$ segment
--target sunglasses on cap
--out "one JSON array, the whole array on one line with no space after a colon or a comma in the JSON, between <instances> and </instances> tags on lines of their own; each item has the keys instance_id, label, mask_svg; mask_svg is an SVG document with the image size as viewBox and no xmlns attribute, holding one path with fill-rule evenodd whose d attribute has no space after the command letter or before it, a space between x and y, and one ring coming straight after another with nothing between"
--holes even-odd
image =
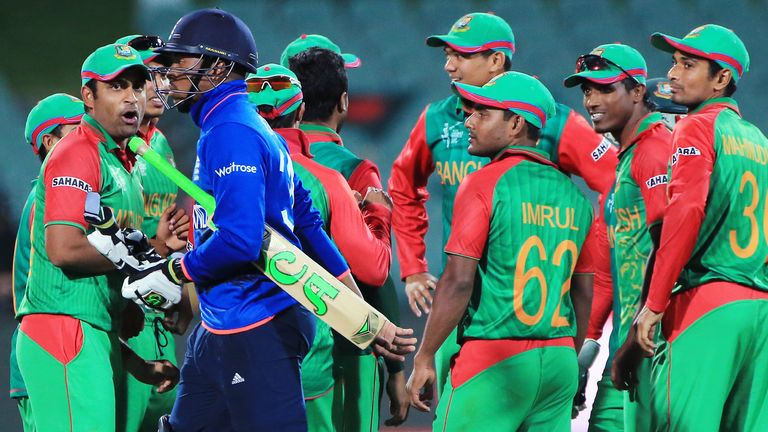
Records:
<instances>
[{"instance_id":1,"label":"sunglasses on cap","mask_svg":"<svg viewBox=\"0 0 768 432\"><path fill-rule=\"evenodd\" d=\"M275 77L263 78L252 78L246 81L247 85L247 92L257 93L262 91L268 87L275 91L285 90L290 88L294 85L300 86L299 82L288 76L273 76Z\"/></svg>"},{"instance_id":2,"label":"sunglasses on cap","mask_svg":"<svg viewBox=\"0 0 768 432\"><path fill-rule=\"evenodd\" d=\"M164 46L164 42L162 40L159 36L149 35L144 35L133 39L127 44L138 51L144 51L157 48Z\"/></svg>"},{"instance_id":3,"label":"sunglasses on cap","mask_svg":"<svg viewBox=\"0 0 768 432\"><path fill-rule=\"evenodd\" d=\"M589 70L590 71L596 71L607 70L613 67L617 68L636 83L640 84L637 79L620 66L607 58L594 54L587 54L579 57L576 62L576 71L577 73Z\"/></svg>"}]
</instances>

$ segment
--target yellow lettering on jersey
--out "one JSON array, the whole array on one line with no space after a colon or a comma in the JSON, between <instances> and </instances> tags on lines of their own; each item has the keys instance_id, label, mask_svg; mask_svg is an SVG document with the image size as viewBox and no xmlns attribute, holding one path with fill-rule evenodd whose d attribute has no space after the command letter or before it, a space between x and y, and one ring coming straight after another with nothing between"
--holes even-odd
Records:
<instances>
[{"instance_id":1,"label":"yellow lettering on jersey","mask_svg":"<svg viewBox=\"0 0 768 432\"><path fill-rule=\"evenodd\" d=\"M136 213L132 211L127 211L123 209L119 209L115 215L115 219L118 225L122 228L132 228L139 229L143 222L144 216Z\"/></svg>"},{"instance_id":2,"label":"yellow lettering on jersey","mask_svg":"<svg viewBox=\"0 0 768 432\"><path fill-rule=\"evenodd\" d=\"M522 214L523 224L542 226L548 226L552 228L567 229L579 231L579 227L575 226L575 209L570 207L564 208L538 204L534 204L529 202L522 202Z\"/></svg>"},{"instance_id":3,"label":"yellow lettering on jersey","mask_svg":"<svg viewBox=\"0 0 768 432\"><path fill-rule=\"evenodd\" d=\"M165 209L175 202L176 194L168 193L163 194L153 193L145 196L145 211L146 217L160 217Z\"/></svg>"},{"instance_id":4,"label":"yellow lettering on jersey","mask_svg":"<svg viewBox=\"0 0 768 432\"><path fill-rule=\"evenodd\" d=\"M739 136L721 135L721 142L723 146L724 155L731 156L743 157L762 165L768 165L768 148L756 144L748 139Z\"/></svg>"},{"instance_id":5,"label":"yellow lettering on jersey","mask_svg":"<svg viewBox=\"0 0 768 432\"><path fill-rule=\"evenodd\" d=\"M623 233L642 228L642 218L638 208L636 205L632 208L620 208L616 209L618 223L615 229L615 232Z\"/></svg>"},{"instance_id":6,"label":"yellow lettering on jersey","mask_svg":"<svg viewBox=\"0 0 768 432\"><path fill-rule=\"evenodd\" d=\"M456 161L436 161L436 171L441 180L441 184L447 184L454 186L461 183L466 176L471 173L478 170L482 167L482 163L474 161L461 161L457 163Z\"/></svg>"}]
</instances>

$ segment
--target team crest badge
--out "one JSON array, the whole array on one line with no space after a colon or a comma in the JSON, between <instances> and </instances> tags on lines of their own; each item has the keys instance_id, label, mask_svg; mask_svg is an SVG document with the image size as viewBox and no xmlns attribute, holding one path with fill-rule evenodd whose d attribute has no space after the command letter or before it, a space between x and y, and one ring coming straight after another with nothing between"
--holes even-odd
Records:
<instances>
[{"instance_id":1,"label":"team crest badge","mask_svg":"<svg viewBox=\"0 0 768 432\"><path fill-rule=\"evenodd\" d=\"M654 90L654 95L661 98L666 99L671 99L671 87L669 82L663 81L657 83L656 90Z\"/></svg>"},{"instance_id":2,"label":"team crest badge","mask_svg":"<svg viewBox=\"0 0 768 432\"><path fill-rule=\"evenodd\" d=\"M469 15L468 15L459 19L452 27L451 31L454 32L465 32L469 30L470 30L470 28L469 24L473 17Z\"/></svg>"},{"instance_id":3,"label":"team crest badge","mask_svg":"<svg viewBox=\"0 0 768 432\"><path fill-rule=\"evenodd\" d=\"M115 57L121 60L131 60L136 58L136 57L129 45L115 45L116 52Z\"/></svg>"},{"instance_id":4,"label":"team crest badge","mask_svg":"<svg viewBox=\"0 0 768 432\"><path fill-rule=\"evenodd\" d=\"M696 38L700 36L700 32L706 27L706 25L702 25L702 26L697 27L684 37L684 39L689 39Z\"/></svg>"}]
</instances>

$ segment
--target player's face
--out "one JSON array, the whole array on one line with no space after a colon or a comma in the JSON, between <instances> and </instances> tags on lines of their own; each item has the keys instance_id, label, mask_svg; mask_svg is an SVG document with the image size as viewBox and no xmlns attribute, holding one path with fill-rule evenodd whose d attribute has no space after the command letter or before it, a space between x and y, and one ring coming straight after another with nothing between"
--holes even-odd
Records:
<instances>
[{"instance_id":1,"label":"player's face","mask_svg":"<svg viewBox=\"0 0 768 432\"><path fill-rule=\"evenodd\" d=\"M689 107L695 107L706 100L714 96L716 92L714 88L716 78L709 75L709 63L707 60L693 57L677 51L673 55L673 64L667 75L670 82L671 98L673 102Z\"/></svg>"},{"instance_id":2,"label":"player's face","mask_svg":"<svg viewBox=\"0 0 768 432\"><path fill-rule=\"evenodd\" d=\"M136 134L143 116L146 103L145 86L146 82L144 76L134 69L121 74L112 81L96 82L97 90L95 95L89 92L91 96L85 98L84 102L91 108L90 114L106 131L115 141L119 142Z\"/></svg>"},{"instance_id":3,"label":"player's face","mask_svg":"<svg viewBox=\"0 0 768 432\"><path fill-rule=\"evenodd\" d=\"M497 71L493 66L493 61L491 56L485 56L481 53L469 54L460 53L449 47L444 48L446 60L444 69L451 79L453 81L476 86L482 86L501 71Z\"/></svg>"},{"instance_id":4,"label":"player's face","mask_svg":"<svg viewBox=\"0 0 768 432\"><path fill-rule=\"evenodd\" d=\"M511 137L509 133L509 124L514 119L504 120L504 111L499 109L495 109L479 106L475 106L472 113L465 121L465 125L469 131L469 143L468 152L473 155L477 156L492 157L511 143Z\"/></svg>"},{"instance_id":5,"label":"player's face","mask_svg":"<svg viewBox=\"0 0 768 432\"><path fill-rule=\"evenodd\" d=\"M144 120L161 117L163 115L165 108L157 92L152 80L147 81L145 86L147 103ZM157 72L152 72L154 75L154 82L162 90L167 90L169 86L168 78ZM147 65L151 69L164 66L163 64L152 61Z\"/></svg>"},{"instance_id":6,"label":"player's face","mask_svg":"<svg viewBox=\"0 0 768 432\"><path fill-rule=\"evenodd\" d=\"M583 104L589 115L596 133L604 133L618 131L624 128L632 115L635 106L631 95L621 82L606 85L585 81L581 87L583 94Z\"/></svg>"},{"instance_id":7,"label":"player's face","mask_svg":"<svg viewBox=\"0 0 768 432\"><path fill-rule=\"evenodd\" d=\"M186 98L188 94L174 92L174 91L183 92L196 91L193 87L192 82L188 76L184 71L196 71L200 69L201 65L201 56L192 56L174 55L167 77L169 82L170 96L176 100L181 100Z\"/></svg>"}]
</instances>

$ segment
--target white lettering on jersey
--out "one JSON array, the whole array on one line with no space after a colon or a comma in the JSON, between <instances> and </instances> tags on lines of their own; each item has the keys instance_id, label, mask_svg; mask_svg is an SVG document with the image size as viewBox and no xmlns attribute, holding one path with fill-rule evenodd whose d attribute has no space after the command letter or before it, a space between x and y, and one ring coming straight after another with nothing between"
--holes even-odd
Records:
<instances>
[{"instance_id":1,"label":"white lettering on jersey","mask_svg":"<svg viewBox=\"0 0 768 432\"><path fill-rule=\"evenodd\" d=\"M661 174L663 175L657 175L650 178L645 182L647 188L650 189L660 185L664 185L668 183L668 178L666 174Z\"/></svg>"},{"instance_id":2,"label":"white lettering on jersey","mask_svg":"<svg viewBox=\"0 0 768 432\"><path fill-rule=\"evenodd\" d=\"M607 153L609 149L612 144L607 138L603 137L603 138L599 145L591 152L591 156L593 161L597 161L603 157Z\"/></svg>"},{"instance_id":3,"label":"white lettering on jersey","mask_svg":"<svg viewBox=\"0 0 768 432\"><path fill-rule=\"evenodd\" d=\"M231 163L215 170L215 172L218 177L222 177L228 175L232 173L240 172L245 173L257 173L258 167L250 165L243 165L232 162Z\"/></svg>"},{"instance_id":4,"label":"white lettering on jersey","mask_svg":"<svg viewBox=\"0 0 768 432\"><path fill-rule=\"evenodd\" d=\"M82 190L86 192L91 192L92 188L89 184L79 178L67 176L61 176L53 178L52 183L52 187L70 187Z\"/></svg>"},{"instance_id":5,"label":"white lettering on jersey","mask_svg":"<svg viewBox=\"0 0 768 432\"><path fill-rule=\"evenodd\" d=\"M685 156L697 156L701 155L700 150L693 146L688 147L678 147L672 157L672 165L675 165L678 161L680 157Z\"/></svg>"}]
</instances>

